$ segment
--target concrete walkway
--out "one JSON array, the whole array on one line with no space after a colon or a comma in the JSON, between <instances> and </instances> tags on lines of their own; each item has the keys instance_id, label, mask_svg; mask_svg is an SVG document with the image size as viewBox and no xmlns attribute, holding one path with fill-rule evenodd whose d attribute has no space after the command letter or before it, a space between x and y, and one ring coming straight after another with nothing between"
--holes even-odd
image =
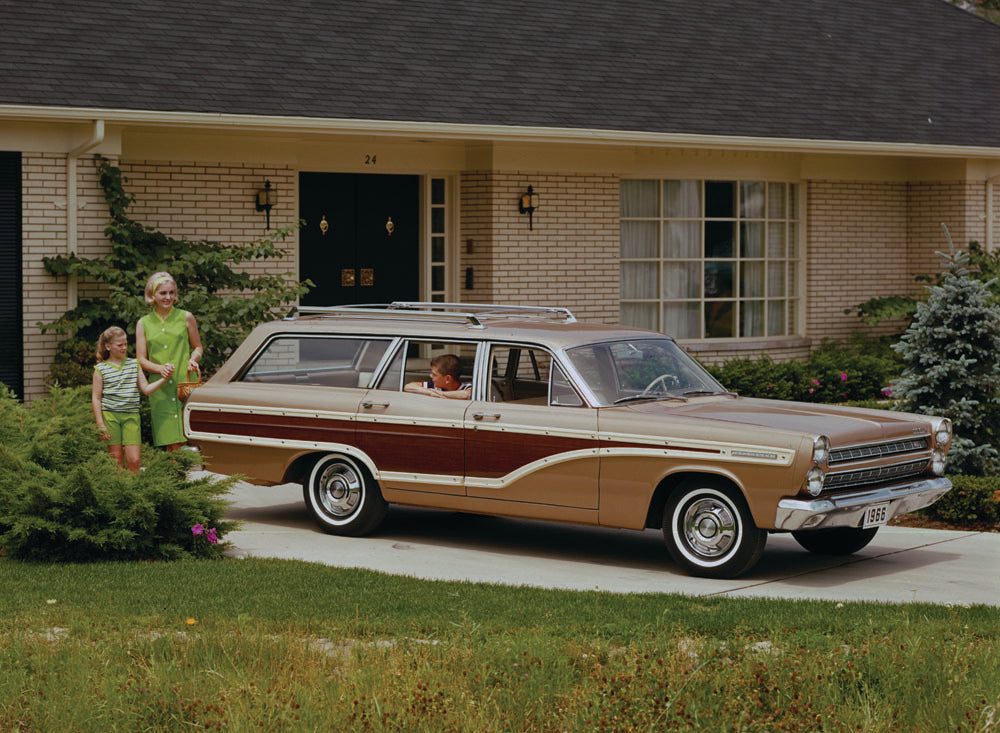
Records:
<instances>
[{"instance_id":1,"label":"concrete walkway","mask_svg":"<svg viewBox=\"0 0 1000 733\"><path fill-rule=\"evenodd\" d=\"M884 527L869 547L850 557L825 557L806 552L788 535L770 535L762 561L746 575L731 581L694 578L684 575L668 557L660 531L610 530L391 506L387 519L375 535L358 539L322 534L303 505L301 486L260 487L243 484L229 496L233 506L226 517L243 521L242 529L225 536L235 547L231 555L294 559L344 567L355 567L420 578L629 593L682 593L688 595L895 602L1000 606L1000 534Z\"/></svg>"}]
</instances>

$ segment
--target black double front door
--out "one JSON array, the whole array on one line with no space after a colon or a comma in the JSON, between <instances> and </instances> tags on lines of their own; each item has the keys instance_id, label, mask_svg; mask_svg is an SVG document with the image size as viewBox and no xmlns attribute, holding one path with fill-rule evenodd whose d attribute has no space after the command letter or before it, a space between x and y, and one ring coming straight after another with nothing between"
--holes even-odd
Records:
<instances>
[{"instance_id":1,"label":"black double front door","mask_svg":"<svg viewBox=\"0 0 1000 733\"><path fill-rule=\"evenodd\" d=\"M300 217L305 223L300 232L300 279L310 279L316 286L300 299L303 306L322 306L419 300L419 180L418 176L363 174L320 173L299 173Z\"/></svg>"}]
</instances>

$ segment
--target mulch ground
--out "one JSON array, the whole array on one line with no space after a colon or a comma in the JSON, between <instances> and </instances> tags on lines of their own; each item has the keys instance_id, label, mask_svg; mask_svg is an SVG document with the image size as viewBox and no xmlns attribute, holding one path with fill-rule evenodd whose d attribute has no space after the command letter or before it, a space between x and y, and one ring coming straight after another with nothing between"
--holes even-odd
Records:
<instances>
[{"instance_id":1,"label":"mulch ground","mask_svg":"<svg viewBox=\"0 0 1000 733\"><path fill-rule=\"evenodd\" d=\"M932 529L942 529L960 531L1000 532L1000 523L992 523L984 522L980 523L970 522L959 524L955 524L943 521L931 519L915 514L904 514L890 520L888 524L892 526L899 526Z\"/></svg>"}]
</instances>

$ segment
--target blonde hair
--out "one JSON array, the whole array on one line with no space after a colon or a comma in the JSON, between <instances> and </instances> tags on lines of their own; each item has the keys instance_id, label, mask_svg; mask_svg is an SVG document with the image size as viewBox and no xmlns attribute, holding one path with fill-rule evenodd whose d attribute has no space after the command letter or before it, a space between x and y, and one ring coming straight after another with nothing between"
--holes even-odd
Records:
<instances>
[{"instance_id":1,"label":"blonde hair","mask_svg":"<svg viewBox=\"0 0 1000 733\"><path fill-rule=\"evenodd\" d=\"M176 289L176 282L170 273L163 271L152 274L145 285L145 302L151 306L154 302L153 295L158 287L165 282L173 282Z\"/></svg>"},{"instance_id":2,"label":"blonde hair","mask_svg":"<svg viewBox=\"0 0 1000 733\"><path fill-rule=\"evenodd\" d=\"M121 328L117 326L111 326L101 333L97 342L96 355L98 361L105 361L110 355L107 345L115 339L123 337L127 338L126 332Z\"/></svg>"}]
</instances>

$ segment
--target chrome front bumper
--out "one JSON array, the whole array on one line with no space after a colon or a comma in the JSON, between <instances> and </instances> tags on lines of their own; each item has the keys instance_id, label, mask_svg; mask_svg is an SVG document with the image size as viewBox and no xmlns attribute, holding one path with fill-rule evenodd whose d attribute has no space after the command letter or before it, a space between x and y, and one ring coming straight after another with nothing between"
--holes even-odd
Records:
<instances>
[{"instance_id":1,"label":"chrome front bumper","mask_svg":"<svg viewBox=\"0 0 1000 733\"><path fill-rule=\"evenodd\" d=\"M775 519L775 529L789 531L835 527L860 527L865 511L869 506L889 502L887 518L891 518L932 504L952 488L951 481L943 477L903 483L808 500L786 499L779 501Z\"/></svg>"}]
</instances>

